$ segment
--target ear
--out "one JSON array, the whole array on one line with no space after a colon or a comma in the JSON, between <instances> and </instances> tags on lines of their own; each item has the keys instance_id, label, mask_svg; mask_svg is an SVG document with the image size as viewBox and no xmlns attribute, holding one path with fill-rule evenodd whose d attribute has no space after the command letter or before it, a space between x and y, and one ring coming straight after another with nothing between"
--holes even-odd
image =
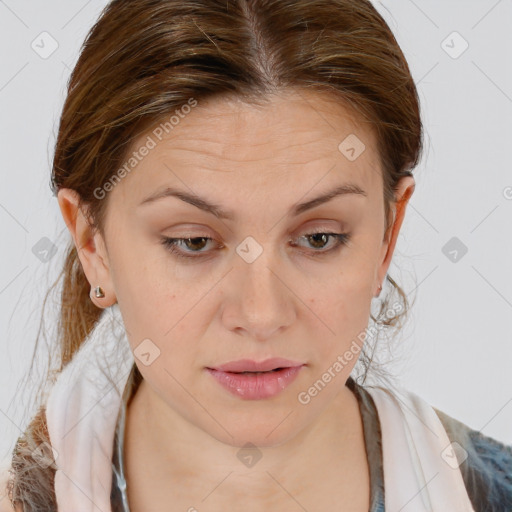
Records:
<instances>
[{"instance_id":1,"label":"ear","mask_svg":"<svg viewBox=\"0 0 512 512\"><path fill-rule=\"evenodd\" d=\"M109 266L108 255L103 237L100 233L94 231L87 217L87 212L82 211L79 207L79 196L76 191L68 188L61 188L58 193L58 202L62 215L75 244L82 267L91 287L90 295L91 299L98 307L103 308L109 307L116 302L115 294ZM96 297L94 290L97 286L101 286L105 296L101 298Z\"/></svg>"},{"instance_id":2,"label":"ear","mask_svg":"<svg viewBox=\"0 0 512 512\"><path fill-rule=\"evenodd\" d=\"M382 284L384 280L391 262L398 236L405 214L407 204L415 189L415 179L411 176L407 176L400 179L398 185L395 195L395 202L392 206L390 213L392 215L391 222L385 235L382 247L380 263L377 274L377 283L375 283L375 289L379 288ZM375 296L380 295L377 291Z\"/></svg>"}]
</instances>

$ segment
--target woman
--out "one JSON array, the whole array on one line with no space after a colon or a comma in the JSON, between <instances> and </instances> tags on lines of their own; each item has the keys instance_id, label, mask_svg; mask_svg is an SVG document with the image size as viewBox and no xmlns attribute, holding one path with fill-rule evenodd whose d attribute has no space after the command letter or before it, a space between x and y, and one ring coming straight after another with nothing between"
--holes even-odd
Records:
<instances>
[{"instance_id":1,"label":"woman","mask_svg":"<svg viewBox=\"0 0 512 512\"><path fill-rule=\"evenodd\" d=\"M469 428L405 390L363 384L370 369L373 336L383 327L397 325L406 312L407 297L387 273L414 184L412 170L421 158L422 130L417 92L406 61L388 26L367 0L119 1L110 2L89 34L71 77L60 124L53 165L52 184L72 239L64 268L58 377L48 398L15 447L8 491L14 510L104 511L215 510L236 507L253 510L488 511L512 510L512 448ZM398 292L398 300L386 292L376 319L370 308L387 283ZM366 370L359 384L351 375L358 361Z\"/></svg>"}]
</instances>

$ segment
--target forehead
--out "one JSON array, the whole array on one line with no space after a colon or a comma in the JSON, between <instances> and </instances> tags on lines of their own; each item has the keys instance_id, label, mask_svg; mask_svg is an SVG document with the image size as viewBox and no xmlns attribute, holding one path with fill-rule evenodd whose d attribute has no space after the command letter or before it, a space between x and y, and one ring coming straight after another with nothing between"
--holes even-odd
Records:
<instances>
[{"instance_id":1,"label":"forehead","mask_svg":"<svg viewBox=\"0 0 512 512\"><path fill-rule=\"evenodd\" d=\"M381 168L373 130L351 109L334 98L315 92L301 90L272 95L262 103L252 104L235 97L214 97L205 101L198 101L196 106L172 113L150 127L132 143L124 164L129 171L113 193L130 204L138 203L157 188L173 184L179 184L198 193L215 190L230 192L253 192L259 188L268 193L269 189L294 189L299 182L304 184L304 193L321 179L323 185L353 182L369 192L381 188ZM352 158L351 146L355 148L357 158Z\"/></svg>"}]
</instances>

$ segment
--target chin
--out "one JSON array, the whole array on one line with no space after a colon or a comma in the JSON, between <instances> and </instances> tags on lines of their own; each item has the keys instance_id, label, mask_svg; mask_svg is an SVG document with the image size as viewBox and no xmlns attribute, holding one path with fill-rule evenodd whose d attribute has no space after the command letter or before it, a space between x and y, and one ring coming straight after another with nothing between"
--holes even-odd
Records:
<instances>
[{"instance_id":1,"label":"chin","mask_svg":"<svg viewBox=\"0 0 512 512\"><path fill-rule=\"evenodd\" d=\"M290 413L292 407L288 407L279 412L274 411L267 414L255 411L247 415L247 418L235 418L225 415L217 415L212 410L212 415L216 418L224 418L221 423L221 426L215 422L210 422L206 425L202 427L206 433L224 444L241 448L249 444L259 447L276 447L289 441L308 425L297 420L296 415Z\"/></svg>"}]
</instances>

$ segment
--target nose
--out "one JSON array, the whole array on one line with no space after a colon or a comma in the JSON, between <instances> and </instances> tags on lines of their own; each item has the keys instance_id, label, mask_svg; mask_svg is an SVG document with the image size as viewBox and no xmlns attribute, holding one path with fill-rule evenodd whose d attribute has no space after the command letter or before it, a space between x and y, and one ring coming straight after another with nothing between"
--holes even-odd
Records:
<instances>
[{"instance_id":1,"label":"nose","mask_svg":"<svg viewBox=\"0 0 512 512\"><path fill-rule=\"evenodd\" d=\"M226 328L241 335L260 341L264 341L272 338L281 331L285 331L292 324L296 317L295 298L290 283L286 282L285 274L277 259L270 256L270 251L264 251L253 263L248 263L241 258L236 262L234 271L230 273L230 287L223 311L223 321Z\"/></svg>"}]
</instances>

